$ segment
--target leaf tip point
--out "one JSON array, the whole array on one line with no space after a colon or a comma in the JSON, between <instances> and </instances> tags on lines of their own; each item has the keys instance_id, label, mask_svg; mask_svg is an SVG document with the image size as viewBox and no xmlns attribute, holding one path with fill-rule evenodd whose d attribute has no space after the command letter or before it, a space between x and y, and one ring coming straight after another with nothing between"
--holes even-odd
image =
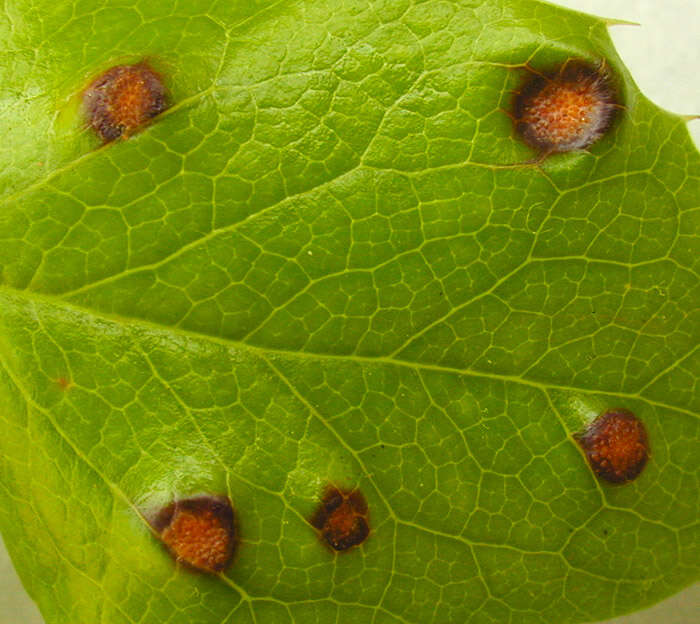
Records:
<instances>
[{"instance_id":1,"label":"leaf tip point","mask_svg":"<svg viewBox=\"0 0 700 624\"><path fill-rule=\"evenodd\" d=\"M641 27L642 25L641 23L633 21L614 18L602 18L603 23L608 27L623 26L628 26Z\"/></svg>"}]
</instances>

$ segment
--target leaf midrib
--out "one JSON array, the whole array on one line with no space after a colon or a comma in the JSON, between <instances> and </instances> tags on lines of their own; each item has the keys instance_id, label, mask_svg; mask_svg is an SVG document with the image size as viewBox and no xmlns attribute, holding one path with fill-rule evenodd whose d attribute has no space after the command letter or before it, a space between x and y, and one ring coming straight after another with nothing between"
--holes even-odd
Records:
<instances>
[{"instance_id":1,"label":"leaf midrib","mask_svg":"<svg viewBox=\"0 0 700 624\"><path fill-rule=\"evenodd\" d=\"M26 300L60 309L72 310L83 315L89 315L122 325L130 325L177 335L187 339L204 340L232 349L244 350L266 359L266 355L277 355L295 358L314 360L331 360L352 361L368 365L384 364L417 370L427 370L445 373L458 374L483 379L521 384L541 391L556 390L602 395L643 401L651 405L685 414L699 420L699 415L683 407L665 403L636 393L590 388L532 380L516 375L510 375L453 367L446 365L425 363L393 357L381 356L341 355L308 351L297 351L274 347L254 345L226 337L215 336L202 332L165 325L138 317L131 317L120 314L112 314L94 310L74 303L69 303L51 295L31 293L0 284L0 291ZM674 366L693 354L700 346L696 345L687 355L674 362Z\"/></svg>"}]
</instances>

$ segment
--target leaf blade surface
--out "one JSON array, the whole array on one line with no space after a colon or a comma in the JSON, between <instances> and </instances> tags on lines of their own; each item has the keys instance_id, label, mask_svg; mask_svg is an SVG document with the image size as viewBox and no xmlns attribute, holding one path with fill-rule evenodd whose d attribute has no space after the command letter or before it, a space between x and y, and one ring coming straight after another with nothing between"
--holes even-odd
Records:
<instances>
[{"instance_id":1,"label":"leaf blade surface","mask_svg":"<svg viewBox=\"0 0 700 624\"><path fill-rule=\"evenodd\" d=\"M583 621L610 616L659 599L697 578L698 522L697 425L697 203L700 162L681 119L652 107L637 91L618 61L601 22L534 2L356 3L296 2L167 11L157 4L67 15L60 4L13 34L13 45L42 40L46 70L30 72L40 94L25 116L56 110L53 144L42 124L21 129L33 139L6 159L2 216L2 396L7 403L1 486L12 503L0 514L3 530L25 582L50 622L132 622L187 617L188 621L343 622ZM504 112L521 63L543 66L572 56L609 62L621 81L626 110L612 133L588 152L551 157L539 168L510 166L533 156L513 136ZM154 58L169 77L175 106L145 132L97 150L86 133L76 133L76 92L113 61ZM223 578L196 577L175 569L144 521L155 506L197 492L227 493L239 512L243 542L238 558ZM643 418L652 439L652 461L639 481L623 488L607 488L594 480L571 438L596 405L627 406ZM370 504L373 534L361 548L335 559L320 546L307 520L327 481L361 487ZM41 169L25 166L46 153ZM32 16L20 1L14 13Z\"/></svg>"}]
</instances>

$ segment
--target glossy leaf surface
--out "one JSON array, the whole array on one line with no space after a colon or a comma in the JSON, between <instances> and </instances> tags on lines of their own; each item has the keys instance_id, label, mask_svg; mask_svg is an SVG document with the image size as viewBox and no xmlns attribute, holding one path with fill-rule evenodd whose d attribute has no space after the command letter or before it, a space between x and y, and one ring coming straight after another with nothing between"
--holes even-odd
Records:
<instances>
[{"instance_id":1,"label":"glossy leaf surface","mask_svg":"<svg viewBox=\"0 0 700 624\"><path fill-rule=\"evenodd\" d=\"M0 267L0 493L0 527L21 576L48 623L352 623L581 622L604 618L652 603L697 579L700 554L699 424L700 160L681 118L659 110L640 95L611 47L604 22L533 1L286 0L279 2L10 2L0 20ZM608 64L625 107L610 132L587 151L551 156L534 167L532 151L515 137L507 112L527 66L543 71L571 58ZM204 493L230 496L237 513L241 543L232 566L221 576L204 576L175 565L146 522L163 504ZM142 132L103 147L81 118L81 91L108 67L147 60L165 79L174 105ZM641 476L623 487L598 483L572 436L605 407L630 409L645 422L653 454ZM359 547L333 555L308 523L328 483L364 493L372 533Z\"/></svg>"}]
</instances>

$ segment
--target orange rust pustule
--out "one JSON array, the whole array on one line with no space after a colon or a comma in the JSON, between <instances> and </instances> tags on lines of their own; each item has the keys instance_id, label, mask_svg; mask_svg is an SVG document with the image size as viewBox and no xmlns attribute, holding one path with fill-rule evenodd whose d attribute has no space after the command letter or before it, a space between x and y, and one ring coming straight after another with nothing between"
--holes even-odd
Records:
<instances>
[{"instance_id":1,"label":"orange rust pustule","mask_svg":"<svg viewBox=\"0 0 700 624\"><path fill-rule=\"evenodd\" d=\"M326 490L318 508L309 521L311 525L319 531L322 538L334 551L345 551L364 542L370 534L368 512L368 508L365 498L359 490L345 491L329 486Z\"/></svg>"},{"instance_id":2,"label":"orange rust pustule","mask_svg":"<svg viewBox=\"0 0 700 624\"><path fill-rule=\"evenodd\" d=\"M143 63L133 65L122 65L113 67L94 80L84 92L83 101L89 125L95 130L105 143L115 140L122 136L128 137L167 108L167 92L160 76Z\"/></svg>"},{"instance_id":3,"label":"orange rust pustule","mask_svg":"<svg viewBox=\"0 0 700 624\"><path fill-rule=\"evenodd\" d=\"M542 153L566 152L584 149L602 137L611 127L620 105L608 71L601 68L597 69L581 61L569 61L553 72L545 74L531 73L513 100L513 117L516 130L527 144Z\"/></svg>"},{"instance_id":4,"label":"orange rust pustule","mask_svg":"<svg viewBox=\"0 0 700 624\"><path fill-rule=\"evenodd\" d=\"M238 541L234 512L229 500L224 497L203 496L174 502L161 510L153 522L154 529L158 531L163 542L177 561L204 572L215 573L223 571L230 563L237 547Z\"/></svg>"},{"instance_id":5,"label":"orange rust pustule","mask_svg":"<svg viewBox=\"0 0 700 624\"><path fill-rule=\"evenodd\" d=\"M633 413L625 409L619 408L606 411L595 419L584 432L575 438L584 451L592 469L598 477L614 484L623 484L635 479L644 469L650 453L648 438L644 424Z\"/></svg>"}]
</instances>

